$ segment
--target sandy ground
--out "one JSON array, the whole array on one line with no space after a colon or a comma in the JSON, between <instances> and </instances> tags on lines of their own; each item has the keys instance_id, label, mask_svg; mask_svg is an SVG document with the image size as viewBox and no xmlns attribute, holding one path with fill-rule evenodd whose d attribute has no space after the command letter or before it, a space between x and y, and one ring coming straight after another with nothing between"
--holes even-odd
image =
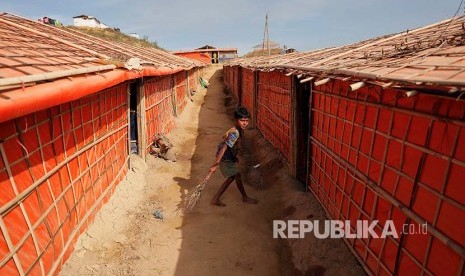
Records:
<instances>
[{"instance_id":1,"label":"sandy ground","mask_svg":"<svg viewBox=\"0 0 465 276\"><path fill-rule=\"evenodd\" d=\"M227 207L210 206L210 200L224 179L218 171L207 184L197 210L187 214L176 212L186 201L187 193L202 180L213 162L217 144L225 131L233 125L232 114L236 101L224 92L222 69L215 65L208 69L206 77L210 83L208 90L199 91L178 119L176 129L168 136L175 147L178 162L170 163L150 156L147 165L136 156L131 157L132 168L123 182L119 184L110 200L98 213L93 224L79 238L73 253L62 269L60 275L365 275L363 271L342 240L334 239L319 240L309 235L304 239L273 239L272 228L274 219L325 219L324 212L311 194L305 191L303 184L291 178L279 155L254 129L246 130L245 152L239 158L248 194L259 200L259 205L242 204L240 194L233 182L222 198ZM251 180L249 168L260 162L263 185L258 185L257 179ZM153 214L158 210L163 214L163 219L156 218Z\"/></svg>"}]
</instances>

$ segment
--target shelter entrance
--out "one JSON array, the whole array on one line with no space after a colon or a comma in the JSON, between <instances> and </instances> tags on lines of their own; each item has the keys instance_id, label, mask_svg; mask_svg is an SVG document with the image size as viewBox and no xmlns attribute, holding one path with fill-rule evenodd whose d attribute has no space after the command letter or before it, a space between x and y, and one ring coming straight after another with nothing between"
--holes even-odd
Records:
<instances>
[{"instance_id":1,"label":"shelter entrance","mask_svg":"<svg viewBox=\"0 0 465 276\"><path fill-rule=\"evenodd\" d=\"M141 146L139 133L141 129L141 122L139 114L141 114L140 105L140 91L139 86L137 81L135 81L130 83L129 92L129 102L130 116L129 120L130 128L130 153L135 154L141 154L140 146Z\"/></svg>"},{"instance_id":2,"label":"shelter entrance","mask_svg":"<svg viewBox=\"0 0 465 276\"><path fill-rule=\"evenodd\" d=\"M307 165L309 156L308 154L309 150L309 146L310 108L310 95L311 87L309 82L303 83L302 84L297 81L296 90L296 133L297 141L296 148L297 146L296 157L296 178L302 182L306 183L308 171L308 167Z\"/></svg>"}]
</instances>

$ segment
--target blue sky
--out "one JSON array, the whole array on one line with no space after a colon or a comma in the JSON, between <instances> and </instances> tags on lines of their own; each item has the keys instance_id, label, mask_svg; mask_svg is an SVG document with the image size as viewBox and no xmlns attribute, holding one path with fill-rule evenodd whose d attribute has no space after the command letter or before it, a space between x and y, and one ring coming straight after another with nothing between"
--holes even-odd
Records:
<instances>
[{"instance_id":1,"label":"blue sky","mask_svg":"<svg viewBox=\"0 0 465 276\"><path fill-rule=\"evenodd\" d=\"M236 0L232 1L212 0L179 1L175 0L72 0L68 1L34 0L29 1L19 0L1 0L0 10L32 19L36 19L46 16L57 19L66 25L71 25L73 16L84 14L94 16L107 25L120 28L125 33L135 32L142 36L147 35L150 41L155 41L166 50L180 50L196 48L209 44L218 47L237 47L240 55L249 52L253 46L261 42L263 38L266 12L269 12L269 29L270 39L301 51L307 51L326 47L342 45L385 34L398 32L433 23L453 16L459 5L459 0L305 0ZM459 14L465 13L462 7Z\"/></svg>"}]
</instances>

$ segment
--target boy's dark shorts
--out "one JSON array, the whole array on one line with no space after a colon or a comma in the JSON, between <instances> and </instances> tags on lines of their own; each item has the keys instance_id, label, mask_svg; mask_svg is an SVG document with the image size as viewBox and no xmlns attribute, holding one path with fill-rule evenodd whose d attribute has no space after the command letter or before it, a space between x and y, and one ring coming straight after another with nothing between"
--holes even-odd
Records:
<instances>
[{"instance_id":1,"label":"boy's dark shorts","mask_svg":"<svg viewBox=\"0 0 465 276\"><path fill-rule=\"evenodd\" d=\"M219 164L219 167L222 174L225 178L228 178L235 175L239 172L237 166L235 162L230 161L226 161L222 160Z\"/></svg>"}]
</instances>

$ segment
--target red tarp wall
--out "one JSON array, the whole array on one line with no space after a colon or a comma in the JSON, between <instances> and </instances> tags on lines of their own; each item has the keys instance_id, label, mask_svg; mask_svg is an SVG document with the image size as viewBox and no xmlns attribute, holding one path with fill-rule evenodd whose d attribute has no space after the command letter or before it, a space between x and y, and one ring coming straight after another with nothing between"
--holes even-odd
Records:
<instances>
[{"instance_id":1,"label":"red tarp wall","mask_svg":"<svg viewBox=\"0 0 465 276\"><path fill-rule=\"evenodd\" d=\"M235 66L231 67L231 90L237 99L239 99L239 73L240 67L238 66Z\"/></svg>"},{"instance_id":2,"label":"red tarp wall","mask_svg":"<svg viewBox=\"0 0 465 276\"><path fill-rule=\"evenodd\" d=\"M206 53L203 53L193 52L191 53L175 53L175 55L184 57L196 60L203 62L207 64L211 64L212 63L212 59L210 55Z\"/></svg>"},{"instance_id":3,"label":"red tarp wall","mask_svg":"<svg viewBox=\"0 0 465 276\"><path fill-rule=\"evenodd\" d=\"M257 105L257 127L268 141L274 145L276 149L283 154L288 162L290 159L290 130L291 98L291 78L279 72L260 72L258 74Z\"/></svg>"},{"instance_id":4,"label":"red tarp wall","mask_svg":"<svg viewBox=\"0 0 465 276\"><path fill-rule=\"evenodd\" d=\"M422 273L441 275L464 275L465 221L465 194L464 190L465 168L465 102L422 93L407 99L404 92L376 87L364 88L349 93L349 84L338 80L316 88L312 93L311 130L311 166L308 185L332 219L351 221L351 225L355 226L355 220L379 220L381 228L387 220L393 220L397 230L401 230L404 224L419 224L412 218L411 213L428 223L428 233L400 235L398 239L390 237L383 239L350 239L344 240L368 271L374 274L389 274L418 275ZM459 254L450 243L458 245ZM441 234L432 235L435 230ZM380 233L381 229L377 227L376 232Z\"/></svg>"},{"instance_id":5,"label":"red tarp wall","mask_svg":"<svg viewBox=\"0 0 465 276\"><path fill-rule=\"evenodd\" d=\"M181 114L185 107L187 103L187 78L186 73L187 72L184 71L174 74L175 84L176 97L177 113L178 115Z\"/></svg>"},{"instance_id":6,"label":"red tarp wall","mask_svg":"<svg viewBox=\"0 0 465 276\"><path fill-rule=\"evenodd\" d=\"M85 230L88 223L92 222L96 212L109 197L116 185L126 175L128 154L127 111L127 82L90 96L1 123L0 128L0 153L0 207L0 275L17 275L22 274L42 275L58 271L71 252L77 237Z\"/></svg>"},{"instance_id":7,"label":"red tarp wall","mask_svg":"<svg viewBox=\"0 0 465 276\"><path fill-rule=\"evenodd\" d=\"M229 66L223 66L223 79L226 89L230 89L231 82L230 79L230 73L231 67Z\"/></svg>"},{"instance_id":8,"label":"red tarp wall","mask_svg":"<svg viewBox=\"0 0 465 276\"><path fill-rule=\"evenodd\" d=\"M173 129L175 124L174 117L174 111L172 97L173 80L171 76L165 76L163 77L158 77L147 80L147 78L144 83L146 122L147 139L146 144L147 145L146 152L149 153L151 143L152 145L153 140L158 133L168 133Z\"/></svg>"},{"instance_id":9,"label":"red tarp wall","mask_svg":"<svg viewBox=\"0 0 465 276\"><path fill-rule=\"evenodd\" d=\"M192 93L197 90L197 86L199 82L198 81L196 77L196 70L194 69L192 69L188 71L189 79L189 93Z\"/></svg>"},{"instance_id":10,"label":"red tarp wall","mask_svg":"<svg viewBox=\"0 0 465 276\"><path fill-rule=\"evenodd\" d=\"M255 84L254 71L250 69L242 68L241 69L241 89L242 93L241 98L241 102L240 104L248 109L251 114L255 114L254 107L254 90ZM255 118L252 119L255 120Z\"/></svg>"}]
</instances>

